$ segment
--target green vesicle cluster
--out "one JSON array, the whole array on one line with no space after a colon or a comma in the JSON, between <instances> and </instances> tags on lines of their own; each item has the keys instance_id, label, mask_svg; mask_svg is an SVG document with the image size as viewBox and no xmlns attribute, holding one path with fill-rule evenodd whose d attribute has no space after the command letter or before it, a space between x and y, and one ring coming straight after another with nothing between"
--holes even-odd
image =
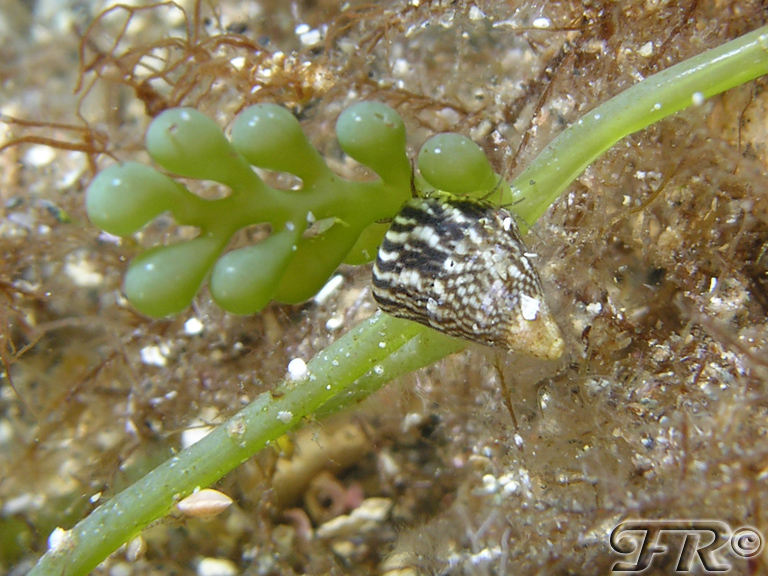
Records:
<instances>
[{"instance_id":1,"label":"green vesicle cluster","mask_svg":"<svg viewBox=\"0 0 768 576\"><path fill-rule=\"evenodd\" d=\"M232 191L224 198L209 200L198 197L172 177L135 161L112 165L98 174L87 190L86 207L90 220L110 235L131 236L162 213L169 212L178 224L196 227L200 232L194 239L151 248L132 260L125 277L125 294L139 311L155 318L175 314L188 306L207 278L213 300L227 311L239 314L255 313L272 300L294 304L310 298L321 288L340 263L359 264L371 261L387 227L386 222L412 194L411 164L406 154L406 136L403 121L394 110L378 102L363 102L347 108L338 119L335 132L345 154L374 170L379 179L367 182L347 181L331 171L318 151L311 145L296 118L287 110L274 104L258 104L244 110L234 121L229 140L212 119L192 108L167 109L150 124L146 137L146 150L163 170L176 176L220 182ZM500 183L477 144L458 134L441 134L426 142L419 155L419 189L433 188L460 194L486 194ZM269 222L272 232L266 239L246 247L224 252L232 236L243 227ZM292 174L302 180L300 189L280 190L267 186L252 167Z\"/></svg>"}]
</instances>

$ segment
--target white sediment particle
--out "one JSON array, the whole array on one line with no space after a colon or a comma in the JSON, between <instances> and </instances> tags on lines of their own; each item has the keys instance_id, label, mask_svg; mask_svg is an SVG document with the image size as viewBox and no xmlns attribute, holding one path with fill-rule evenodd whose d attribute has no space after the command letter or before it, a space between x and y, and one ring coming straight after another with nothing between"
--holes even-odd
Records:
<instances>
[{"instance_id":1,"label":"white sediment particle","mask_svg":"<svg viewBox=\"0 0 768 576\"><path fill-rule=\"evenodd\" d=\"M236 576L238 573L238 568L232 561L222 558L212 558L208 557L200 560L196 570L197 576Z\"/></svg>"},{"instance_id":2,"label":"white sediment particle","mask_svg":"<svg viewBox=\"0 0 768 576\"><path fill-rule=\"evenodd\" d=\"M142 558L146 551L147 547L145 539L140 535L130 540L126 546L126 560L129 562L135 562L141 558ZM110 576L116 576L112 570L110 570ZM128 575L133 572L127 571Z\"/></svg>"},{"instance_id":3,"label":"white sediment particle","mask_svg":"<svg viewBox=\"0 0 768 576\"><path fill-rule=\"evenodd\" d=\"M504 483L502 491L504 495L511 495L519 493L521 486L517 480L511 479L509 481Z\"/></svg>"},{"instance_id":4,"label":"white sediment particle","mask_svg":"<svg viewBox=\"0 0 768 576\"><path fill-rule=\"evenodd\" d=\"M293 418L293 413L290 411L279 411L277 417L278 420L283 423L286 424L290 423Z\"/></svg>"},{"instance_id":5,"label":"white sediment particle","mask_svg":"<svg viewBox=\"0 0 768 576\"><path fill-rule=\"evenodd\" d=\"M586 308L587 313L591 315L591 316L595 316L601 312L602 310L602 304L598 302L594 302L587 305Z\"/></svg>"},{"instance_id":6,"label":"white sediment particle","mask_svg":"<svg viewBox=\"0 0 768 576\"><path fill-rule=\"evenodd\" d=\"M199 441L213 431L215 427L204 425L197 425L183 430L180 436L180 440L182 448L187 448Z\"/></svg>"},{"instance_id":7,"label":"white sediment particle","mask_svg":"<svg viewBox=\"0 0 768 576\"><path fill-rule=\"evenodd\" d=\"M497 480L493 475L489 474L485 474L482 478L483 486L483 491L488 494L496 493L499 489L499 484Z\"/></svg>"},{"instance_id":8,"label":"white sediment particle","mask_svg":"<svg viewBox=\"0 0 768 576\"><path fill-rule=\"evenodd\" d=\"M471 5L469 12L469 20L474 21L480 20L486 18L485 13L479 8L475 5Z\"/></svg>"},{"instance_id":9,"label":"white sediment particle","mask_svg":"<svg viewBox=\"0 0 768 576\"><path fill-rule=\"evenodd\" d=\"M551 27L551 20L546 17L539 17L533 20L532 24L534 28L542 29L546 29Z\"/></svg>"},{"instance_id":10,"label":"white sediment particle","mask_svg":"<svg viewBox=\"0 0 768 576\"><path fill-rule=\"evenodd\" d=\"M140 355L142 362L146 365L152 365L162 367L167 365L167 360L166 355L169 351L168 347L165 344L160 346L149 346L145 347L140 350Z\"/></svg>"},{"instance_id":11,"label":"white sediment particle","mask_svg":"<svg viewBox=\"0 0 768 576\"><path fill-rule=\"evenodd\" d=\"M55 150L51 146L41 145L32 145L23 156L23 162L29 166L36 168L41 168L50 164L54 161L56 154Z\"/></svg>"},{"instance_id":12,"label":"white sediment particle","mask_svg":"<svg viewBox=\"0 0 768 576\"><path fill-rule=\"evenodd\" d=\"M184 332L189 335L198 335L202 333L204 326L202 322L196 317L192 317L187 320L184 325Z\"/></svg>"},{"instance_id":13,"label":"white sediment particle","mask_svg":"<svg viewBox=\"0 0 768 576\"><path fill-rule=\"evenodd\" d=\"M699 106L703 104L705 100L705 97L703 93L697 91L692 94L692 96L691 100L693 105L695 106Z\"/></svg>"},{"instance_id":14,"label":"white sediment particle","mask_svg":"<svg viewBox=\"0 0 768 576\"><path fill-rule=\"evenodd\" d=\"M405 58L399 58L395 60L392 70L393 74L400 77L404 76L410 71L411 67L410 63Z\"/></svg>"},{"instance_id":15,"label":"white sediment particle","mask_svg":"<svg viewBox=\"0 0 768 576\"><path fill-rule=\"evenodd\" d=\"M83 258L76 259L68 259L65 265L64 270L65 274L78 286L83 287L96 287L101 285L104 279L102 274L95 269L93 263Z\"/></svg>"},{"instance_id":16,"label":"white sediment particle","mask_svg":"<svg viewBox=\"0 0 768 576\"><path fill-rule=\"evenodd\" d=\"M415 429L419 426L424 423L424 417L421 413L417 412L409 412L403 419L401 423L401 430L405 433Z\"/></svg>"},{"instance_id":17,"label":"white sediment particle","mask_svg":"<svg viewBox=\"0 0 768 576\"><path fill-rule=\"evenodd\" d=\"M649 41L644 44L638 49L638 54L644 57L648 57L652 55L654 50L653 42Z\"/></svg>"},{"instance_id":18,"label":"white sediment particle","mask_svg":"<svg viewBox=\"0 0 768 576\"><path fill-rule=\"evenodd\" d=\"M341 287L344 282L344 276L337 274L332 277L320 290L314 297L315 303L323 305L331 296L335 292Z\"/></svg>"},{"instance_id":19,"label":"white sediment particle","mask_svg":"<svg viewBox=\"0 0 768 576\"><path fill-rule=\"evenodd\" d=\"M48 543L49 551L54 553L68 547L71 543L71 532L60 527L56 527L49 536Z\"/></svg>"},{"instance_id":20,"label":"white sediment particle","mask_svg":"<svg viewBox=\"0 0 768 576\"><path fill-rule=\"evenodd\" d=\"M336 314L330 318L326 321L326 328L328 331L332 331L336 330L342 326L344 321L344 317L340 314Z\"/></svg>"},{"instance_id":21,"label":"white sediment particle","mask_svg":"<svg viewBox=\"0 0 768 576\"><path fill-rule=\"evenodd\" d=\"M295 380L300 380L306 378L308 373L307 366L304 360L300 358L293 358L289 363L287 368L288 374L290 379Z\"/></svg>"},{"instance_id":22,"label":"white sediment particle","mask_svg":"<svg viewBox=\"0 0 768 576\"><path fill-rule=\"evenodd\" d=\"M14 435L14 429L13 425L8 420L4 419L0 421L0 446L9 444L13 441Z\"/></svg>"},{"instance_id":23,"label":"white sediment particle","mask_svg":"<svg viewBox=\"0 0 768 576\"><path fill-rule=\"evenodd\" d=\"M311 29L299 35L300 41L304 47L311 47L316 45L320 43L322 39L322 34L320 30L316 29Z\"/></svg>"},{"instance_id":24,"label":"white sediment particle","mask_svg":"<svg viewBox=\"0 0 768 576\"><path fill-rule=\"evenodd\" d=\"M532 485L531 484L529 472L526 468L520 468L519 475L520 480L522 485L526 488L526 490L530 491Z\"/></svg>"},{"instance_id":25,"label":"white sediment particle","mask_svg":"<svg viewBox=\"0 0 768 576\"><path fill-rule=\"evenodd\" d=\"M235 415L230 421L226 423L225 427L225 431L227 435L231 438L236 439L241 438L245 433L247 428L247 424L245 418L241 415Z\"/></svg>"}]
</instances>

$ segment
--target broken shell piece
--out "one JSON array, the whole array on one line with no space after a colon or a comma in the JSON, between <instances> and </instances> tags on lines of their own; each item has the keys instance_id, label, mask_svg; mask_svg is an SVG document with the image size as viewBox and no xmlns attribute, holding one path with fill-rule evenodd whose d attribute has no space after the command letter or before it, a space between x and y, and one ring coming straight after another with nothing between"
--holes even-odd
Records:
<instances>
[{"instance_id":1,"label":"broken shell piece","mask_svg":"<svg viewBox=\"0 0 768 576\"><path fill-rule=\"evenodd\" d=\"M202 518L216 516L228 508L233 502L231 498L224 494L214 489L204 489L196 492L179 502L176 506L178 510L188 517Z\"/></svg>"},{"instance_id":2,"label":"broken shell piece","mask_svg":"<svg viewBox=\"0 0 768 576\"><path fill-rule=\"evenodd\" d=\"M54 553L64 552L73 548L76 541L71 531L58 527L56 527L49 536L48 541L49 552Z\"/></svg>"},{"instance_id":3,"label":"broken shell piece","mask_svg":"<svg viewBox=\"0 0 768 576\"><path fill-rule=\"evenodd\" d=\"M392 499L375 497L364 500L359 507L354 510L348 515L341 515L321 525L316 531L317 536L324 539L346 538L373 530L387 518L393 504Z\"/></svg>"},{"instance_id":4,"label":"broken shell piece","mask_svg":"<svg viewBox=\"0 0 768 576\"><path fill-rule=\"evenodd\" d=\"M198 564L196 572L198 576L235 576L240 572L233 562L225 558L217 558L207 557L201 559Z\"/></svg>"},{"instance_id":5,"label":"broken shell piece","mask_svg":"<svg viewBox=\"0 0 768 576\"><path fill-rule=\"evenodd\" d=\"M130 562L135 562L144 556L147 548L146 540L140 535L139 535L128 542L125 553L126 559Z\"/></svg>"}]
</instances>

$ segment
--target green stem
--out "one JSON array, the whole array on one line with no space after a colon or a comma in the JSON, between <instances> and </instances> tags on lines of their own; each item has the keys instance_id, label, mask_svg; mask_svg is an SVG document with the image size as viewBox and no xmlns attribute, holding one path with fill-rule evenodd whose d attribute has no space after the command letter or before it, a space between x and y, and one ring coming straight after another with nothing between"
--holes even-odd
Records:
<instances>
[{"instance_id":1,"label":"green stem","mask_svg":"<svg viewBox=\"0 0 768 576\"><path fill-rule=\"evenodd\" d=\"M326 414L366 395L396 377L429 364L462 348L464 344L412 323L376 314L316 355L308 365L309 377L301 382L282 382L273 393L265 393L198 443L186 449L101 506L73 528L59 548L47 551L29 575L74 576L86 573L150 523L163 516L179 500L198 487L208 486L306 418L320 411ZM516 210L526 222L533 223L583 169L619 139L691 104L694 93L709 97L768 72L768 27L764 27L729 43L684 62L647 79L600 106L557 137L513 183Z\"/></svg>"},{"instance_id":2,"label":"green stem","mask_svg":"<svg viewBox=\"0 0 768 576\"><path fill-rule=\"evenodd\" d=\"M439 360L464 349L468 345L465 341L445 335L434 330L421 327L419 333L407 343L388 357L378 363L375 370L370 370L358 379L341 394L336 395L320 408L316 414L316 418L322 418L361 401L393 379L393 374L404 375L431 364Z\"/></svg>"},{"instance_id":3,"label":"green stem","mask_svg":"<svg viewBox=\"0 0 768 576\"><path fill-rule=\"evenodd\" d=\"M708 98L768 73L768 27L762 27L725 44L684 61L647 78L589 112L562 133L538 154L534 162L518 176L512 186L512 199L514 211L524 223L533 224L586 167L621 139L687 107L704 98Z\"/></svg>"},{"instance_id":4,"label":"green stem","mask_svg":"<svg viewBox=\"0 0 768 576\"><path fill-rule=\"evenodd\" d=\"M298 425L360 376L374 369L378 362L390 356L417 334L421 328L413 323L376 313L315 356L307 365L307 377L298 381L285 380L272 392L263 393L245 408L194 445L181 452L99 507L67 533L62 545L46 553L29 574L72 575L87 574L118 547L138 534L150 523L163 516L181 499L199 487L208 486L251 457L270 442Z\"/></svg>"}]
</instances>

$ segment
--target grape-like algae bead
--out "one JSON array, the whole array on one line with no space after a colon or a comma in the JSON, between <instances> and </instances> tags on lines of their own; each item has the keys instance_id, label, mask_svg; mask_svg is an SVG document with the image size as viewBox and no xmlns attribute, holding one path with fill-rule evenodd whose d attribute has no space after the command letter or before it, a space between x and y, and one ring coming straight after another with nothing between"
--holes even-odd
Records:
<instances>
[{"instance_id":1,"label":"grape-like algae bead","mask_svg":"<svg viewBox=\"0 0 768 576\"><path fill-rule=\"evenodd\" d=\"M220 242L212 238L202 236L189 241L181 242L168 246L155 247L139 255L131 262L125 277L125 292L132 304L141 312L153 317L161 317L178 313L188 306L194 296L200 288L208 271L213 264L222 247Z\"/></svg>"},{"instance_id":2,"label":"grape-like algae bead","mask_svg":"<svg viewBox=\"0 0 768 576\"><path fill-rule=\"evenodd\" d=\"M86 196L86 210L89 218L94 225L113 235L122 236L133 234L163 212L172 210L186 191L172 179L145 165L133 162L111 165L98 174L87 189Z\"/></svg>"},{"instance_id":3,"label":"grape-like algae bead","mask_svg":"<svg viewBox=\"0 0 768 576\"><path fill-rule=\"evenodd\" d=\"M344 152L357 161L369 167L385 180L397 181L410 174L410 166L405 153L406 134L403 122L399 115L390 107L377 102L362 102L346 108L338 118L336 126L337 137L340 145Z\"/></svg>"},{"instance_id":4,"label":"grape-like algae bead","mask_svg":"<svg viewBox=\"0 0 768 576\"><path fill-rule=\"evenodd\" d=\"M250 164L266 169L291 173L305 181L313 179L327 170L324 160L308 140L295 116L283 107L273 104L258 104L247 108L240 113L233 124L231 136L233 145Z\"/></svg>"},{"instance_id":5,"label":"grape-like algae bead","mask_svg":"<svg viewBox=\"0 0 768 576\"><path fill-rule=\"evenodd\" d=\"M227 311L237 314L252 314L262 309L274 297L275 291L294 253L294 248L302 230L287 228L270 236L257 244L231 251L220 258L212 271L210 282L211 295L218 304Z\"/></svg>"},{"instance_id":6,"label":"grape-like algae bead","mask_svg":"<svg viewBox=\"0 0 768 576\"><path fill-rule=\"evenodd\" d=\"M424 179L437 189L447 191L456 194L469 194L474 192L491 190L497 183L497 178L486 156L476 143L463 135L452 133L445 133L432 136L422 147L418 156L418 167Z\"/></svg>"},{"instance_id":7,"label":"grape-like algae bead","mask_svg":"<svg viewBox=\"0 0 768 576\"><path fill-rule=\"evenodd\" d=\"M193 108L173 108L165 111L153 120L148 129L146 137L146 148L154 160L164 168L178 175L192 178L214 180L231 186L242 181L243 171L251 171L247 164L231 145L218 125L209 117Z\"/></svg>"}]
</instances>

